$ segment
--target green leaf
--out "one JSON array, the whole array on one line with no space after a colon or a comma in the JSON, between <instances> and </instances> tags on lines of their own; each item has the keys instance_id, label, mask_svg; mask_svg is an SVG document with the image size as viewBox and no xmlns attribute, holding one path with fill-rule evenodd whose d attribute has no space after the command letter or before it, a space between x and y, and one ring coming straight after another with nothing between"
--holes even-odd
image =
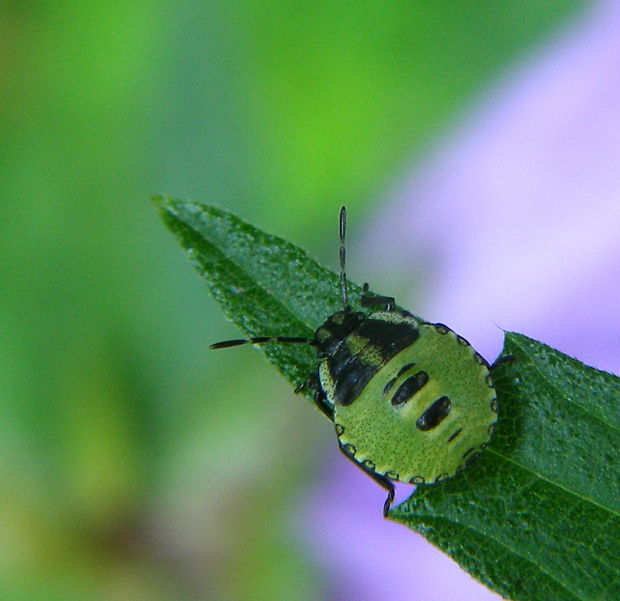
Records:
<instances>
[{"instance_id":1,"label":"green leaf","mask_svg":"<svg viewBox=\"0 0 620 601\"><path fill-rule=\"evenodd\" d=\"M436 485L418 486L410 498L390 512L390 517L421 533L480 581L512 601L618 601L620 594L620 379L589 367L523 335L507 333L502 356L507 359L494 370L500 410L497 430L488 448L476 462L458 476ZM223 210L208 206L160 197L154 199L168 228L174 233L229 318L248 335L280 335L309 337L328 315L341 308L338 276L316 264L304 251L277 237L268 235ZM303 345L265 344L259 348L296 387L317 367L314 350ZM351 284L351 304L358 304L361 288Z\"/></svg>"},{"instance_id":2,"label":"green leaf","mask_svg":"<svg viewBox=\"0 0 620 601\"><path fill-rule=\"evenodd\" d=\"M602 601L620 600L620 379L589 367L547 346L521 335L510 333L506 337L503 355L514 359L497 367L494 373L500 410L497 430L491 444L478 461L458 477L436 486L421 487L405 502L393 510L392 517L419 532L450 555L476 578L507 598L515 600Z\"/></svg>"},{"instance_id":3,"label":"green leaf","mask_svg":"<svg viewBox=\"0 0 620 601\"><path fill-rule=\"evenodd\" d=\"M316 328L324 322L326 316L342 309L339 276L321 266L304 251L279 237L268 234L244 222L230 213L213 206L156 196L153 200L169 230L175 235L228 318L249 336L295 336L311 338ZM316 351L309 346L301 345L269 343L257 347L295 387L303 382L317 366ZM362 288L348 281L350 302L354 306L358 304ZM334 220L334 235L337 235L337 222Z\"/></svg>"}]
</instances>

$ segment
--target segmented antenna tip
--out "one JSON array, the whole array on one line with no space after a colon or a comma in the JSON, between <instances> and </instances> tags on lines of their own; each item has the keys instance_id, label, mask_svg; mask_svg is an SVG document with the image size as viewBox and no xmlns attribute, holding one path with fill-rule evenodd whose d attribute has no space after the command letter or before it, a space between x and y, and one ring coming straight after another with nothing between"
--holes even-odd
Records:
<instances>
[{"instance_id":1,"label":"segmented antenna tip","mask_svg":"<svg viewBox=\"0 0 620 601\"><path fill-rule=\"evenodd\" d=\"M343 305L343 310L346 312L350 311L348 300L348 294L346 278L346 255L345 246L346 224L346 207L342 206L340 211L339 224L340 249L339 253L340 265L340 275L341 293Z\"/></svg>"}]
</instances>

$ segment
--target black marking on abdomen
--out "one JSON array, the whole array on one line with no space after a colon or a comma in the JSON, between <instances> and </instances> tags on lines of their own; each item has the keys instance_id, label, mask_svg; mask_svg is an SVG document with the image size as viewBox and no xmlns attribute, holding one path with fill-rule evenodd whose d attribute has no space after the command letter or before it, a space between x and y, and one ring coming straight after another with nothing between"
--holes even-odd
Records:
<instances>
[{"instance_id":1,"label":"black marking on abdomen","mask_svg":"<svg viewBox=\"0 0 620 601\"><path fill-rule=\"evenodd\" d=\"M452 441L462 432L463 428L461 428L456 431L449 437L448 442L449 443Z\"/></svg>"},{"instance_id":2,"label":"black marking on abdomen","mask_svg":"<svg viewBox=\"0 0 620 601\"><path fill-rule=\"evenodd\" d=\"M376 467L375 464L375 463L368 459L366 459L362 461L362 465L369 470L373 471L374 472Z\"/></svg>"},{"instance_id":3,"label":"black marking on abdomen","mask_svg":"<svg viewBox=\"0 0 620 601\"><path fill-rule=\"evenodd\" d=\"M460 345L465 346L470 346L470 344L466 339L459 335L456 335L457 341Z\"/></svg>"},{"instance_id":4,"label":"black marking on abdomen","mask_svg":"<svg viewBox=\"0 0 620 601\"><path fill-rule=\"evenodd\" d=\"M384 388L383 393L385 396L389 392L394 385L397 380L413 367L415 366L415 362L411 362L402 367L397 374L397 375L388 381Z\"/></svg>"},{"instance_id":5,"label":"black marking on abdomen","mask_svg":"<svg viewBox=\"0 0 620 601\"><path fill-rule=\"evenodd\" d=\"M468 457L465 462L468 467L472 462L473 462L480 456L480 452L478 451L476 452L475 452Z\"/></svg>"},{"instance_id":6,"label":"black marking on abdomen","mask_svg":"<svg viewBox=\"0 0 620 601\"><path fill-rule=\"evenodd\" d=\"M416 393L422 389L424 385L428 382L429 378L428 374L424 371L420 371L405 380L398 388L391 399L391 404L394 406L402 406L412 398Z\"/></svg>"},{"instance_id":7,"label":"black marking on abdomen","mask_svg":"<svg viewBox=\"0 0 620 601\"><path fill-rule=\"evenodd\" d=\"M462 455L463 459L466 459L469 454L472 453L475 449L475 447L471 447Z\"/></svg>"},{"instance_id":8,"label":"black marking on abdomen","mask_svg":"<svg viewBox=\"0 0 620 601\"><path fill-rule=\"evenodd\" d=\"M396 379L400 378L403 375L413 367L415 366L415 362L410 362L412 363L407 364L400 369L396 377Z\"/></svg>"},{"instance_id":9,"label":"black marking on abdomen","mask_svg":"<svg viewBox=\"0 0 620 601\"><path fill-rule=\"evenodd\" d=\"M344 445L340 445L345 454L351 457L354 457L357 451L355 446L354 445L349 443L345 443Z\"/></svg>"},{"instance_id":10,"label":"black marking on abdomen","mask_svg":"<svg viewBox=\"0 0 620 601\"><path fill-rule=\"evenodd\" d=\"M383 393L385 395L388 393L393 386L397 380L397 377L395 377L390 380L387 383L384 388Z\"/></svg>"},{"instance_id":11,"label":"black marking on abdomen","mask_svg":"<svg viewBox=\"0 0 620 601\"><path fill-rule=\"evenodd\" d=\"M474 354L474 358L475 362L482 366L484 366L488 368L490 368L490 366L486 360L479 353L475 352Z\"/></svg>"},{"instance_id":12,"label":"black marking on abdomen","mask_svg":"<svg viewBox=\"0 0 620 601\"><path fill-rule=\"evenodd\" d=\"M432 403L416 421L416 427L422 431L428 431L439 425L448 415L451 409L451 402L448 396L443 396Z\"/></svg>"}]
</instances>

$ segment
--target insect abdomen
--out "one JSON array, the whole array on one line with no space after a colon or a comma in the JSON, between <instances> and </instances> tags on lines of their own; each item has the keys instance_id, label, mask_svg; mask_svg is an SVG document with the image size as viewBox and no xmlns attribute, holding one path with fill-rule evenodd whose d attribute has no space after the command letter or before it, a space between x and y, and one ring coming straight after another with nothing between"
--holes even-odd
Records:
<instances>
[{"instance_id":1,"label":"insect abdomen","mask_svg":"<svg viewBox=\"0 0 620 601\"><path fill-rule=\"evenodd\" d=\"M354 400L347 405L335 404L335 420L340 441L357 462L372 464L376 472L395 480L431 483L451 476L486 444L497 417L495 397L487 366L467 342L442 325L422 324L415 340L381 366L363 386Z\"/></svg>"}]
</instances>

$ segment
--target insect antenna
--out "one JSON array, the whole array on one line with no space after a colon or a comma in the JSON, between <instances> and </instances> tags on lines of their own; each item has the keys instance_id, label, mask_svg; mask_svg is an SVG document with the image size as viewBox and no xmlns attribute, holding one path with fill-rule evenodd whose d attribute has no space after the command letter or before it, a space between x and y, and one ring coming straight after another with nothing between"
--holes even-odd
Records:
<instances>
[{"instance_id":1,"label":"insect antenna","mask_svg":"<svg viewBox=\"0 0 620 601\"><path fill-rule=\"evenodd\" d=\"M339 222L339 227L340 247L339 251L340 271L340 283L343 306L343 310L346 312L350 312L350 306L348 300L348 295L346 275L346 255L345 246L346 224L346 207L342 206L340 211Z\"/></svg>"},{"instance_id":2,"label":"insect antenna","mask_svg":"<svg viewBox=\"0 0 620 601\"><path fill-rule=\"evenodd\" d=\"M315 340L301 337L289 337L275 336L273 337L254 337L247 339L236 339L223 341L211 344L209 348L214 350L247 344L260 344L272 341L282 343L293 343L306 344L314 346L316 345Z\"/></svg>"},{"instance_id":3,"label":"insect antenna","mask_svg":"<svg viewBox=\"0 0 620 601\"><path fill-rule=\"evenodd\" d=\"M269 342L307 344L313 346L317 345L316 340L307 338L295 337L271 336L273 337L253 337L246 339L236 339L223 341L211 344L209 348L214 350L249 344L261 344ZM350 312L350 306L348 300L348 293L346 275L346 255L345 246L346 224L346 207L342 206L340 211L339 220L339 229L340 247L339 251L340 271L340 283L343 306L343 311Z\"/></svg>"}]
</instances>

